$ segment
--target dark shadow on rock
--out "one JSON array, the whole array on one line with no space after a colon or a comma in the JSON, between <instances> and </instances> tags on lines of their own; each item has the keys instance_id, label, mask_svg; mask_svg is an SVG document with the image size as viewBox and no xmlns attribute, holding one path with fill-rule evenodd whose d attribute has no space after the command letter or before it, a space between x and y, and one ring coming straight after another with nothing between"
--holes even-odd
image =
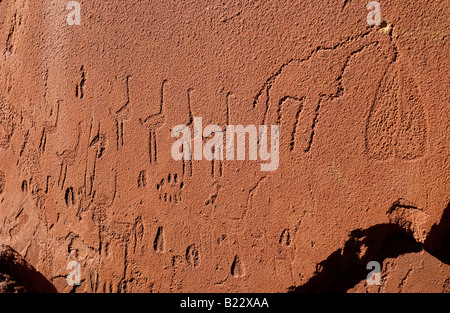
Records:
<instances>
[{"instance_id":1,"label":"dark shadow on rock","mask_svg":"<svg viewBox=\"0 0 450 313\"><path fill-rule=\"evenodd\" d=\"M366 278L369 272L366 268L367 264L372 261L378 261L382 267L383 261L387 258L395 258L403 254L415 252L426 251L444 263L450 265L450 202L444 211L441 219L439 223L433 225L423 245L416 240L409 229L393 223L376 225L364 230L358 229L351 232L348 240L343 247L335 251L325 260L319 263L315 275L304 285L291 287L289 291L305 293L328 292L343 293L353 287Z\"/></svg>"},{"instance_id":2,"label":"dark shadow on rock","mask_svg":"<svg viewBox=\"0 0 450 313\"><path fill-rule=\"evenodd\" d=\"M425 250L437 258L442 262L446 264L450 265L450 201L447 206L442 215L440 222L432 227L429 234L426 239L424 244Z\"/></svg>"},{"instance_id":3,"label":"dark shadow on rock","mask_svg":"<svg viewBox=\"0 0 450 313\"><path fill-rule=\"evenodd\" d=\"M325 260L318 264L316 274L306 284L296 287L291 287L290 292L304 292L308 293L323 292L331 292L342 293L353 287L366 277L368 273L366 266L371 261L378 261L381 265L386 258L394 258L406 253L417 252L423 248L418 243L400 227L394 224L381 224L369 228L365 230L356 230L351 232L350 237L343 248L335 251Z\"/></svg>"},{"instance_id":4,"label":"dark shadow on rock","mask_svg":"<svg viewBox=\"0 0 450 313\"><path fill-rule=\"evenodd\" d=\"M21 293L19 292L38 293L56 293L57 291L54 285L50 282L40 273L30 265L12 248L6 245L0 245L0 292L6 292L4 293L14 292Z\"/></svg>"}]
</instances>

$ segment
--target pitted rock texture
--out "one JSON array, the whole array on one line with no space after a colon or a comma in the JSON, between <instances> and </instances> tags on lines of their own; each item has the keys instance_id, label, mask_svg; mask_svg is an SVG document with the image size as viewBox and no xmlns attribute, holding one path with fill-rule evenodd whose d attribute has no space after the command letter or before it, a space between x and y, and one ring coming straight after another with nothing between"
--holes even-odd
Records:
<instances>
[{"instance_id":1,"label":"pitted rock texture","mask_svg":"<svg viewBox=\"0 0 450 313\"><path fill-rule=\"evenodd\" d=\"M367 25L367 1L296 0L124 1L80 1L81 25L67 25L67 0L1 0L0 5L0 240L14 249L60 292L287 292L291 291L388 292L448 292L450 283L449 221L450 185L449 27L450 11L447 1L381 1L382 25ZM260 171L261 160L174 160L170 152L175 140L170 131L180 123L192 130L194 117L202 117L204 125L280 125L279 166L275 171ZM8 271L0 272L0 290L12 292L37 290ZM381 286L368 286L366 264L372 260L381 263ZM69 287L67 263L77 260L81 270L81 285Z\"/></svg>"}]
</instances>

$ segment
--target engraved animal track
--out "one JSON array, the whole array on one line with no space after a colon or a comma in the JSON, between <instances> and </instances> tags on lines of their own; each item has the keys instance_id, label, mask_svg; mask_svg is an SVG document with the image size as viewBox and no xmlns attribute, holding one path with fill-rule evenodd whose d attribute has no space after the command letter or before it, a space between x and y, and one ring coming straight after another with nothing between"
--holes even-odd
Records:
<instances>
[{"instance_id":1,"label":"engraved animal track","mask_svg":"<svg viewBox=\"0 0 450 313\"><path fill-rule=\"evenodd\" d=\"M424 108L419 95L418 87L411 74L411 70L407 70L398 60L390 65L378 88L367 122L366 131L366 148L371 158L378 160L386 160L392 158L397 158L405 160L411 160L422 157L425 153L426 147L426 139L427 129Z\"/></svg>"},{"instance_id":2,"label":"engraved animal track","mask_svg":"<svg viewBox=\"0 0 450 313\"><path fill-rule=\"evenodd\" d=\"M287 247L291 245L291 239L290 230L288 229L284 229L280 237L279 242L280 245L285 246Z\"/></svg>"},{"instance_id":3,"label":"engraved animal track","mask_svg":"<svg viewBox=\"0 0 450 313\"><path fill-rule=\"evenodd\" d=\"M164 231L162 226L159 226L157 232L154 242L153 247L156 252L160 253L164 252L165 248L165 242L164 235Z\"/></svg>"},{"instance_id":4,"label":"engraved animal track","mask_svg":"<svg viewBox=\"0 0 450 313\"><path fill-rule=\"evenodd\" d=\"M21 189L23 193L27 193L28 191L28 182L25 180L23 180L21 185Z\"/></svg>"},{"instance_id":5,"label":"engraved animal track","mask_svg":"<svg viewBox=\"0 0 450 313\"><path fill-rule=\"evenodd\" d=\"M144 235L144 225L141 216L138 216L135 221L134 228L133 226L134 240L134 244L133 251L135 254L137 244L140 243L141 245Z\"/></svg>"},{"instance_id":6,"label":"engraved animal track","mask_svg":"<svg viewBox=\"0 0 450 313\"><path fill-rule=\"evenodd\" d=\"M71 207L75 206L75 201L73 188L71 187L70 187L66 189L65 194L65 202L67 207Z\"/></svg>"},{"instance_id":7,"label":"engraved animal track","mask_svg":"<svg viewBox=\"0 0 450 313\"><path fill-rule=\"evenodd\" d=\"M192 267L198 267L200 263L200 258L198 249L196 245L194 244L193 244L189 246L186 251L186 258L187 264L191 266Z\"/></svg>"},{"instance_id":8,"label":"engraved animal track","mask_svg":"<svg viewBox=\"0 0 450 313\"><path fill-rule=\"evenodd\" d=\"M140 171L137 183L138 184L138 188L145 188L147 185L147 177L146 172L147 171L144 170Z\"/></svg>"},{"instance_id":9,"label":"engraved animal track","mask_svg":"<svg viewBox=\"0 0 450 313\"><path fill-rule=\"evenodd\" d=\"M177 173L169 173L167 177L161 179L160 183L157 184L156 187L159 193L159 198L161 201L173 203L177 204L182 201L181 195L181 191L184 186L184 181L179 177Z\"/></svg>"},{"instance_id":10,"label":"engraved animal track","mask_svg":"<svg viewBox=\"0 0 450 313\"><path fill-rule=\"evenodd\" d=\"M205 205L213 205L211 206L215 207L215 203L217 199L219 190L220 190L219 186L216 185L216 191L212 194L210 194L208 198L204 201Z\"/></svg>"},{"instance_id":11,"label":"engraved animal track","mask_svg":"<svg viewBox=\"0 0 450 313\"><path fill-rule=\"evenodd\" d=\"M238 255L236 255L232 264L231 269L231 274L234 278L238 278L246 276L245 275L245 268L243 263Z\"/></svg>"}]
</instances>

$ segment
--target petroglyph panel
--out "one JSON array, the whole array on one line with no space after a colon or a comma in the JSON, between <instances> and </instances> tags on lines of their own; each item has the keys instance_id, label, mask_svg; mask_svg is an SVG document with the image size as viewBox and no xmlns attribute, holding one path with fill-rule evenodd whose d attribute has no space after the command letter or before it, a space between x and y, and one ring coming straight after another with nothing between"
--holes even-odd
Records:
<instances>
[{"instance_id":1,"label":"petroglyph panel","mask_svg":"<svg viewBox=\"0 0 450 313\"><path fill-rule=\"evenodd\" d=\"M450 284L449 241L450 147L450 108L448 104L448 5L444 0L381 3L382 20L380 25L367 25L367 4L356 1L207 1L113 1L80 1L82 16L80 25L68 25L66 3L55 1L0 0L0 242L15 250L59 292L255 292L324 291L337 292L448 292ZM381 286L367 286L367 262L378 259L381 267ZM67 285L68 262L79 262L82 274L81 286ZM177 161L172 155L174 144L183 138L190 156ZM227 126L231 125L251 130L227 145ZM224 159L215 147L211 150L216 158L204 157L222 134ZM273 170L260 170L278 155L278 166ZM0 274L14 291L14 275ZM175 138L171 131L181 124L184 137ZM267 138L261 136L260 126L268 126ZM226 150L234 148L234 159L226 158ZM271 142L271 126L280 127ZM249 137L252 129L258 130L256 140ZM246 151L238 156L239 145ZM195 129L199 117L203 125Z\"/></svg>"}]
</instances>

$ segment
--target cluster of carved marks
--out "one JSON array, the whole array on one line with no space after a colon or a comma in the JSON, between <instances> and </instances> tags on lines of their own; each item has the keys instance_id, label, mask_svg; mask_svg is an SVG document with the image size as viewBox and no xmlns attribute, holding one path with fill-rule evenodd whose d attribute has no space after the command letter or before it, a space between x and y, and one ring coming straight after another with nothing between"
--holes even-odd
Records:
<instances>
[{"instance_id":1,"label":"cluster of carved marks","mask_svg":"<svg viewBox=\"0 0 450 313\"><path fill-rule=\"evenodd\" d=\"M283 169L277 174L261 177L261 173L237 165L228 167L220 159L200 166L191 160L183 160L177 170L170 170L161 149L171 140L169 127L185 113L178 100L167 104L167 81L158 81L156 100L160 106L150 113L145 102L131 116L130 85L133 76L126 76L126 98L109 110L109 120L105 121L104 108L81 105L87 99L98 99L107 106L118 99L100 81L97 88L99 95L90 94L91 82L103 79L98 74L109 64L103 64L95 69L78 65L69 91L78 109L67 103L61 106L61 119L58 127L59 106L49 105L67 94L62 89L47 86L47 76L55 71L62 74L48 81L49 86L61 86L54 81L64 75L58 63L50 60L36 71L30 70L32 77L48 67L45 79L39 86L45 85L44 103L48 105L44 124L35 104L41 103L34 89L23 96L24 102L10 108L0 98L0 156L9 145L8 157L18 155L28 158L27 150L39 147L34 167L39 175L32 173L33 181L19 179L28 174L21 168L15 182L11 181L17 171L0 172L0 199L8 180L7 193L14 187L34 210L21 207L16 215L17 225L10 230L10 236L23 247L29 239L19 233L20 225L31 229L35 219L47 218L49 222L38 220L36 235L32 237L29 259L40 255L39 266L48 269L45 275L66 264L56 264L73 251L84 261L91 262L85 269L93 291L129 291L134 285L140 292L147 286L158 291L164 288L182 292L186 288L209 289L212 283L223 284L227 279L234 281L223 289L247 287L259 280L257 276L248 277L250 272L270 267L268 282L272 277L274 261L279 280L285 285L285 279L293 275L293 265L303 270L302 256L292 261L299 251L315 258L322 253L307 251L310 240L299 241L289 206L293 209L316 210L326 199L308 201L301 184L310 182L314 175L305 175L297 186L299 202L292 203L292 197L286 197L285 184L277 184L277 178L296 176L295 168L286 175ZM226 97L226 125L247 118L269 125L276 123L281 126L284 149L293 156L302 155L312 170L317 164L311 150L324 148L315 141L322 129L332 134L331 120L320 125L327 103L343 94L344 71L352 55L375 43L355 36L328 47L316 47L304 59L288 60L268 79L255 99L260 105L253 112L237 105L231 121L229 101L235 96L229 92ZM386 154L410 160L423 155L426 127L422 105L415 82L393 62L379 87L367 122L367 148L375 158L384 159ZM194 116L202 116L209 121L224 113L222 106L210 112L207 101L223 96L228 88L236 88L239 96L249 90L226 79L227 73L223 73L211 82L225 85L218 90L200 80L179 77L182 89L192 82L206 91L195 115L191 108L192 87L187 92L189 116L188 128L192 126ZM423 225L422 214L402 203L389 215L391 225L380 227L397 230L396 225L406 225L407 235ZM345 262L348 255L357 262L365 257L367 248L356 234L347 246L359 248L353 251L343 247L318 269L333 271ZM146 63L133 62L129 68L125 59L122 66L106 76L111 76L126 69L131 75L143 75L144 84L136 84L137 88L146 87L149 71L137 67ZM14 53L17 48L19 17L14 23L6 43L7 51ZM229 0L220 1L230 3L222 22L227 22L241 14L241 5ZM198 281L198 286L193 286L190 274L204 268L211 271L212 277ZM168 58L153 58L149 67L156 69L152 75L173 75L172 66L161 72L159 62ZM272 218L280 220L272 225L264 224L266 199L268 207L280 208ZM67 138L73 130L71 118L79 120L76 148ZM193 222L181 221L169 211L175 208ZM146 165L136 169L133 165L142 164L140 143L144 145ZM58 258L49 258L48 246L62 252ZM220 186L230 184L237 177L242 179L219 194ZM362 238L380 234L378 227L372 232L362 231ZM125 93L125 76L119 73L122 97ZM196 198L189 188L192 181L199 184ZM239 278L252 278L248 285L239 285ZM88 114L91 114L91 130L86 138ZM64 201L66 211L51 206ZM199 220L206 209L216 213ZM308 184L310 192L326 189ZM114 56L120 59L128 57L120 51ZM175 107L176 114L168 112L167 105ZM174 268L170 284L170 259ZM18 93L22 91L19 83L13 82ZM22 133L26 133L23 145L19 147ZM111 204L107 196L113 184ZM25 223L29 212L37 213L30 216L30 223ZM449 290L450 283L448 278L443 288ZM135 130L137 118L142 129ZM58 152L69 144L71 150ZM245 243L241 251L237 247L241 241ZM227 219L219 219L225 210ZM7 170L8 165L0 164L2 170ZM407 272L402 284L410 279ZM318 247L323 237L315 239ZM136 53L146 50L137 47ZM332 262L336 255L339 262ZM200 214L194 211L200 206Z\"/></svg>"},{"instance_id":2,"label":"cluster of carved marks","mask_svg":"<svg viewBox=\"0 0 450 313\"><path fill-rule=\"evenodd\" d=\"M395 62L389 67L387 72L380 84L373 103L367 123L366 132L366 148L371 158L379 160L386 160L392 158L397 158L405 160L411 160L421 157L425 154L427 129L426 120L423 104L419 96L419 92L418 87L413 78L410 70L407 71L399 62Z\"/></svg>"},{"instance_id":3,"label":"cluster of carved marks","mask_svg":"<svg viewBox=\"0 0 450 313\"><path fill-rule=\"evenodd\" d=\"M177 203L181 202L181 191L184 186L183 180L179 177L177 173L169 173L166 178L162 178L160 182L156 185L159 195L159 200L166 202L173 203L177 204Z\"/></svg>"}]
</instances>

